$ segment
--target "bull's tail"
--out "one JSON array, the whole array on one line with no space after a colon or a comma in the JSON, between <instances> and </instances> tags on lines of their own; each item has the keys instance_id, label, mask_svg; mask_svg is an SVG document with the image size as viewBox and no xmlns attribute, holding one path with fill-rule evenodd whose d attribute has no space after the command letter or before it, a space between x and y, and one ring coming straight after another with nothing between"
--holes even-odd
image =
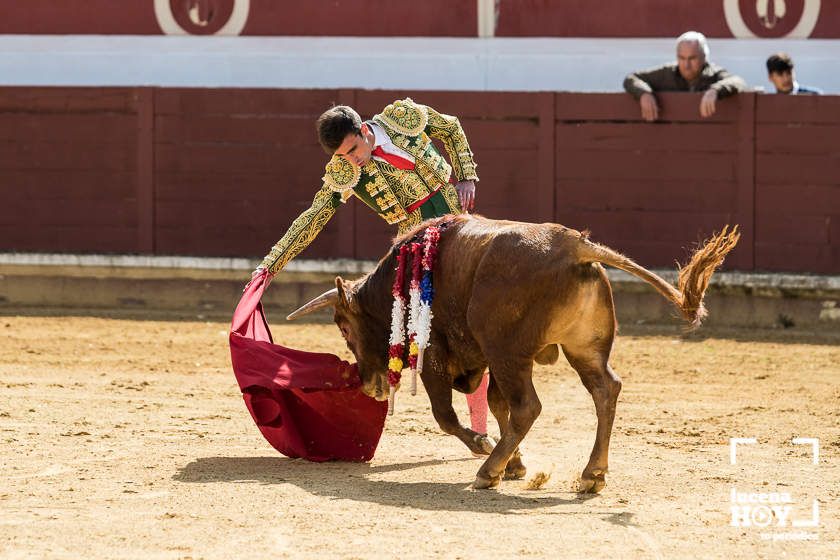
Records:
<instances>
[{"instance_id":1,"label":"bull's tail","mask_svg":"<svg viewBox=\"0 0 840 560\"><path fill-rule=\"evenodd\" d=\"M740 238L737 225L729 231L728 225L719 233L714 235L693 253L688 264L679 268L677 287L673 286L661 277L639 265L630 259L605 246L588 241L585 235L581 237L584 247L580 254L582 262L599 262L625 271L647 282L675 305L688 323L690 329L696 328L708 314L702 301L712 274L723 262L725 257L735 246Z\"/></svg>"}]
</instances>

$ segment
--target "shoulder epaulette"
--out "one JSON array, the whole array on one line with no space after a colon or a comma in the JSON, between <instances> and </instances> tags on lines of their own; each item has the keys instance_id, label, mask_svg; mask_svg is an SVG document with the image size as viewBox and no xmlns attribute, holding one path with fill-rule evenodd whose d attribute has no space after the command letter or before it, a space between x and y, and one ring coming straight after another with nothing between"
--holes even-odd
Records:
<instances>
[{"instance_id":1,"label":"shoulder epaulette","mask_svg":"<svg viewBox=\"0 0 840 560\"><path fill-rule=\"evenodd\" d=\"M375 119L380 121L397 132L403 134L410 136L417 136L426 128L428 120L428 114L424 107L414 102L409 98L402 100L398 100L388 105Z\"/></svg>"},{"instance_id":2,"label":"shoulder epaulette","mask_svg":"<svg viewBox=\"0 0 840 560\"><path fill-rule=\"evenodd\" d=\"M353 188L358 184L361 174L361 168L355 166L340 156L333 156L325 166L325 174L323 178L324 183L333 191L343 193Z\"/></svg>"}]
</instances>

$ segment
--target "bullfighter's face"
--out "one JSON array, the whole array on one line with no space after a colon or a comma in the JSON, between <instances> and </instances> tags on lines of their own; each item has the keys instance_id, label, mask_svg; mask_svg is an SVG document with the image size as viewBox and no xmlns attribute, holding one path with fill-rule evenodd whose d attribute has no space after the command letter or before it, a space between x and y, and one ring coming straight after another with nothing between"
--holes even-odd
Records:
<instances>
[{"instance_id":1,"label":"bullfighter's face","mask_svg":"<svg viewBox=\"0 0 840 560\"><path fill-rule=\"evenodd\" d=\"M348 348L356 359L364 393L379 400L385 400L388 396L387 373L387 360L388 336L387 327L378 323L375 317L365 313L360 309L354 298L353 285L337 278L338 300L335 305L334 320L346 342Z\"/></svg>"},{"instance_id":2,"label":"bullfighter's face","mask_svg":"<svg viewBox=\"0 0 840 560\"><path fill-rule=\"evenodd\" d=\"M366 124L362 124L361 130L360 134L349 134L345 137L343 142L334 153L357 167L361 167L367 164L370 160L374 142L373 134Z\"/></svg>"}]
</instances>

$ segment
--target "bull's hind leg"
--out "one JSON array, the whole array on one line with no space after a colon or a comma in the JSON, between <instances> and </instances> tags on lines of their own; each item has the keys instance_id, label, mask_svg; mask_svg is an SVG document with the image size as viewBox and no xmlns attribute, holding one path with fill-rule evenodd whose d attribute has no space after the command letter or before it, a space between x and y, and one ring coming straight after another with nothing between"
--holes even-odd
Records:
<instances>
[{"instance_id":1,"label":"bull's hind leg","mask_svg":"<svg viewBox=\"0 0 840 560\"><path fill-rule=\"evenodd\" d=\"M617 399L623 383L607 363L611 341L606 346L606 350L596 348L599 344L593 343L591 347L579 348L571 348L564 345L563 350L569 362L579 375L584 385L592 396L595 405L597 417L597 429L595 442L587 465L581 475L580 492L600 492L605 486L605 475L608 470L608 458L610 437L615 415ZM605 341L601 341L600 347L604 345Z\"/></svg>"},{"instance_id":2,"label":"bull's hind leg","mask_svg":"<svg viewBox=\"0 0 840 560\"><path fill-rule=\"evenodd\" d=\"M480 434L462 425L452 405L452 388L448 380L442 373L434 371L432 367L425 367L421 378L430 400L434 417L440 427L445 433L456 436L476 455L488 455L492 450L494 445L492 440L485 434Z\"/></svg>"},{"instance_id":3,"label":"bull's hind leg","mask_svg":"<svg viewBox=\"0 0 840 560\"><path fill-rule=\"evenodd\" d=\"M510 410L508 404L503 397L496 382L491 374L489 383L487 396L490 410L497 421L501 436L508 430ZM512 455L505 468L504 479L516 479L524 477L526 473L526 468L522 461L518 447Z\"/></svg>"},{"instance_id":4,"label":"bull's hind leg","mask_svg":"<svg viewBox=\"0 0 840 560\"><path fill-rule=\"evenodd\" d=\"M541 405L532 382L533 361L529 358L514 360L504 358L498 361L491 360L490 367L494 380L498 385L498 392L507 404L510 411L507 426L502 427L501 438L488 458L478 471L473 487L479 489L496 487L500 482L502 475L521 442L541 412Z\"/></svg>"}]
</instances>

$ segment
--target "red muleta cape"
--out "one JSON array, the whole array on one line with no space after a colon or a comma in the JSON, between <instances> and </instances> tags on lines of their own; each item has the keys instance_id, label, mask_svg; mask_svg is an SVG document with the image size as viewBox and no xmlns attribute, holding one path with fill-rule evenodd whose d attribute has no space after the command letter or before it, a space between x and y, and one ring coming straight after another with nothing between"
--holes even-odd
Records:
<instances>
[{"instance_id":1,"label":"red muleta cape","mask_svg":"<svg viewBox=\"0 0 840 560\"><path fill-rule=\"evenodd\" d=\"M294 458L300 457L317 462L332 460L368 461L373 457L384 426L387 404L368 397L359 390L361 384L356 364L351 364L331 354L306 352L273 344L273 340L261 303L261 297L269 282L269 274L264 271L248 284L234 313L229 338L233 370L243 395L246 406L265 439L282 454Z\"/></svg>"}]
</instances>

